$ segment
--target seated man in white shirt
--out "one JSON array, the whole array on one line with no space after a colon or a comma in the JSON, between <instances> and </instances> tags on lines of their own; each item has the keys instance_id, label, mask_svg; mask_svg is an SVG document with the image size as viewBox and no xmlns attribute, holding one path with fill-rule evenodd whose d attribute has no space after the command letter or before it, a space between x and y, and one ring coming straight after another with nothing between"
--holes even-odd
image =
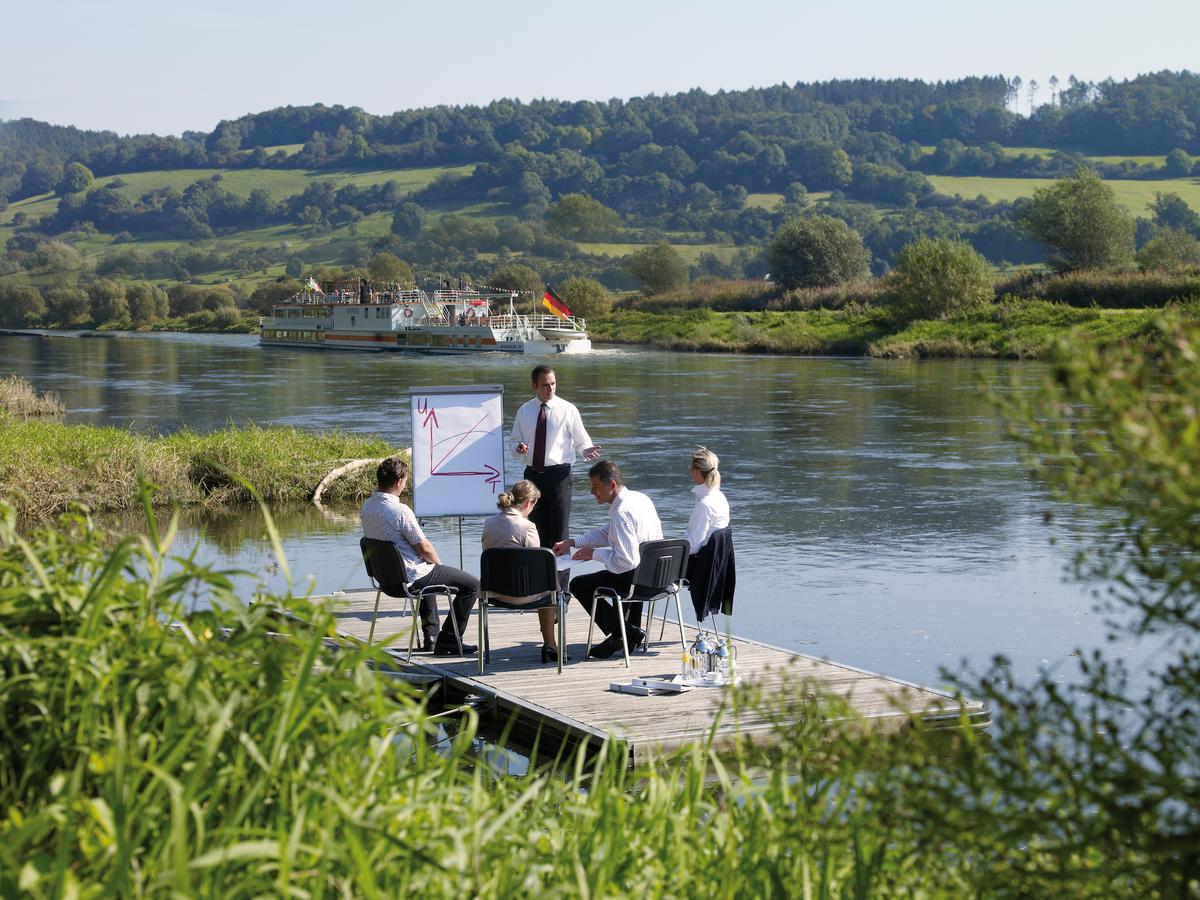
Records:
<instances>
[{"instance_id":1,"label":"seated man in white shirt","mask_svg":"<svg viewBox=\"0 0 1200 900\"><path fill-rule=\"evenodd\" d=\"M640 545L645 542L662 539L661 523L653 503L647 495L624 487L622 473L614 463L603 459L588 470L592 494L600 504L610 504L609 520L605 526L591 530L578 539L569 538L556 544L553 551L560 555L572 547L579 547L572 558L576 560L596 560L604 564L604 570L572 578L569 590L589 612L596 601L595 592L598 587L609 587L623 594L631 587L635 570L640 561ZM609 658L622 648L619 627L624 624L629 647L637 647L645 639L645 632L641 629L642 603L627 604L624 623L611 603L605 602L597 606L595 617L597 623L607 636L605 640L591 648L589 655L595 658Z\"/></svg>"},{"instance_id":2,"label":"seated man in white shirt","mask_svg":"<svg viewBox=\"0 0 1200 900\"><path fill-rule=\"evenodd\" d=\"M399 499L406 486L409 473L407 464L400 457L390 457L377 467L377 491L364 501L361 516L364 537L388 541L395 545L403 562L410 589L415 593L427 585L442 584L459 588L454 604L454 612L460 632L464 631L478 593L479 580L467 572L441 564L438 554L423 532L413 511ZM423 637L422 649L441 656L460 655L459 638L448 623L439 629L436 601L431 598L423 598L420 607ZM462 643L460 652L466 656L477 652L477 646Z\"/></svg>"}]
</instances>

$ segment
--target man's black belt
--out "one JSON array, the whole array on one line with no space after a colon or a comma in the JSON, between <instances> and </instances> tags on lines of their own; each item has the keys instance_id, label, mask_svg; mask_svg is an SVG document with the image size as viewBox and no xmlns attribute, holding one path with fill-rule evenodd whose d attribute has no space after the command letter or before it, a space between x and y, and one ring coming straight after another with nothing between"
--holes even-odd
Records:
<instances>
[{"instance_id":1,"label":"man's black belt","mask_svg":"<svg viewBox=\"0 0 1200 900\"><path fill-rule=\"evenodd\" d=\"M560 471L564 469L570 469L572 464L559 464L557 465L547 466L541 469L536 469L531 466L527 466L526 468L536 473L541 474Z\"/></svg>"}]
</instances>

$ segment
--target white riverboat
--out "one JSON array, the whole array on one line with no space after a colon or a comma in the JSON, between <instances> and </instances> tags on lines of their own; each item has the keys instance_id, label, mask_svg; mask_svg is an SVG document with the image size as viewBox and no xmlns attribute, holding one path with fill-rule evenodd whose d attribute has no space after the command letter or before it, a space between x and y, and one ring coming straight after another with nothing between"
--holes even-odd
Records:
<instances>
[{"instance_id":1,"label":"white riverboat","mask_svg":"<svg viewBox=\"0 0 1200 900\"><path fill-rule=\"evenodd\" d=\"M272 316L261 318L260 345L378 351L393 350L435 353L498 352L538 354L587 352L591 347L583 318L517 313L514 292L445 289L429 291L385 285L373 290L361 279L342 280L321 285L310 279L305 289L272 308Z\"/></svg>"}]
</instances>

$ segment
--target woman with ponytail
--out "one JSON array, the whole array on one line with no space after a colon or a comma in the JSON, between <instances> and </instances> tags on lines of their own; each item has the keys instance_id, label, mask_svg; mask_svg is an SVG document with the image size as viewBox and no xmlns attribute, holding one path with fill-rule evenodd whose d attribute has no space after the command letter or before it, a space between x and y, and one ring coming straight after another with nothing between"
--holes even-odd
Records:
<instances>
[{"instance_id":1,"label":"woman with ponytail","mask_svg":"<svg viewBox=\"0 0 1200 900\"><path fill-rule=\"evenodd\" d=\"M689 472L695 485L693 492L697 499L688 523L686 534L691 554L696 554L715 531L727 527L730 523L729 504L720 489L721 477L718 469L719 459L715 453L703 447L699 447L692 454Z\"/></svg>"},{"instance_id":2,"label":"woman with ponytail","mask_svg":"<svg viewBox=\"0 0 1200 900\"><path fill-rule=\"evenodd\" d=\"M481 537L483 549L506 547L523 547L536 548L541 546L537 526L527 517L541 497L540 489L529 480L522 480L515 483L509 491L503 492L496 499L500 512L485 521ZM543 662L556 662L558 654L554 622L555 608L541 608L537 610L543 643L541 654ZM531 602L545 595L523 598L504 597L509 603Z\"/></svg>"}]
</instances>

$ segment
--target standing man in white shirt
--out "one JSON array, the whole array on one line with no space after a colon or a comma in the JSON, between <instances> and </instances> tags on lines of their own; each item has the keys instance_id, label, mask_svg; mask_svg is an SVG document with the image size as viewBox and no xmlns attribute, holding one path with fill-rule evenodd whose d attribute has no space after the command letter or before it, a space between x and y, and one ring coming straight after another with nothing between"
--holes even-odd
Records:
<instances>
[{"instance_id":1,"label":"standing man in white shirt","mask_svg":"<svg viewBox=\"0 0 1200 900\"><path fill-rule=\"evenodd\" d=\"M413 511L399 499L407 484L409 473L408 464L398 456L383 460L377 468L377 490L365 500L360 514L364 537L391 542L395 545L403 563L410 590L415 593L427 585L446 585L458 588L458 594L454 602L454 615L461 633L465 631L466 624L477 598L479 580L467 572L442 564L435 548L425 535ZM477 646L463 643L448 622L439 629L436 601L431 598L422 598L420 608L423 637L421 649L442 656L470 655L477 652Z\"/></svg>"},{"instance_id":2,"label":"standing man in white shirt","mask_svg":"<svg viewBox=\"0 0 1200 900\"><path fill-rule=\"evenodd\" d=\"M535 396L517 411L511 435L514 452L526 460L524 478L534 483L541 492L541 499L529 517L537 527L542 547L551 547L568 537L572 499L571 468L578 453L586 460L593 460L599 455L600 445L594 445L583 425L577 407L557 395L556 374L549 365L539 365L532 370L531 380Z\"/></svg>"},{"instance_id":3,"label":"standing man in white shirt","mask_svg":"<svg viewBox=\"0 0 1200 900\"><path fill-rule=\"evenodd\" d=\"M603 459L588 469L592 495L600 504L611 504L607 525L589 531L577 540L570 538L557 543L553 550L558 555L573 547L579 548L572 558L576 560L598 560L605 569L573 578L570 583L570 591L589 612L597 601L594 595L598 587L609 587L623 594L630 588L635 570L640 561L640 545L644 542L663 539L661 523L653 503L648 496L624 486L622 473L614 463ZM621 618L609 602L597 606L595 620L608 637L590 649L589 656L596 658L608 658L622 648L620 632ZM624 622L629 647L637 647L646 637L641 627L642 607L641 602L628 604Z\"/></svg>"}]
</instances>

